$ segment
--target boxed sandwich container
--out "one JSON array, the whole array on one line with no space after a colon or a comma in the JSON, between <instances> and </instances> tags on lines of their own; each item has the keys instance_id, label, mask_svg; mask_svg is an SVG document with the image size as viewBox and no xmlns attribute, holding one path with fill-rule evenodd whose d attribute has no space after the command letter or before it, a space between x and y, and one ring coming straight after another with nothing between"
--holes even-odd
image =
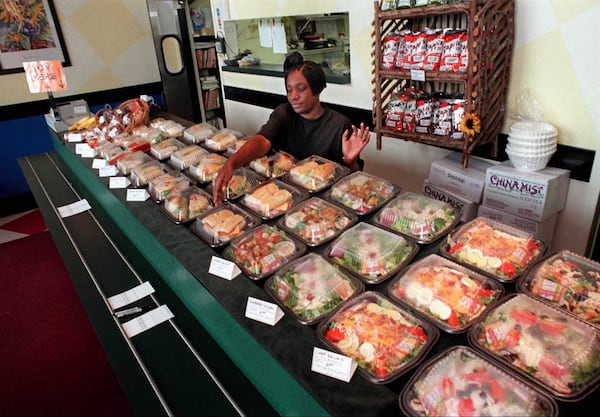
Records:
<instances>
[{"instance_id":1,"label":"boxed sandwich container","mask_svg":"<svg viewBox=\"0 0 600 417\"><path fill-rule=\"evenodd\" d=\"M422 194L429 197L449 204L454 208L461 211L462 215L459 221L468 222L477 216L478 204L456 195L446 190L432 184L426 179L425 179L423 187Z\"/></svg>"},{"instance_id":2,"label":"boxed sandwich container","mask_svg":"<svg viewBox=\"0 0 600 417\"><path fill-rule=\"evenodd\" d=\"M528 172L520 171L513 167L511 163L509 161L487 168L486 180L482 203L484 206L539 222L549 218L564 208L568 191L569 181L569 171L564 169L548 167L536 172Z\"/></svg>"}]
</instances>

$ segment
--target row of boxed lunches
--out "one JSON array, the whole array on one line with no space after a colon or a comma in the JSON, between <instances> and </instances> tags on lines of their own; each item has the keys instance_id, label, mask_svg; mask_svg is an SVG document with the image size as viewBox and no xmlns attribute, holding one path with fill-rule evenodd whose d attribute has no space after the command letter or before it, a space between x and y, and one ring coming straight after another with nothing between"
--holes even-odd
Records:
<instances>
[{"instance_id":1,"label":"row of boxed lunches","mask_svg":"<svg viewBox=\"0 0 600 417\"><path fill-rule=\"evenodd\" d=\"M314 325L321 341L332 349L357 361L359 374L374 383L388 383L410 371L414 380L400 393L399 406L409 415L447 415L457 409L495 414L501 411L527 415L558 415L555 400L579 400L595 388L600 374L598 323L575 314L583 303L593 299L590 293L580 297L572 296L578 290L548 277L546 272L532 273L534 266L565 261L586 270L585 277L600 267L573 254L561 253L544 261L545 242L524 231L480 216L457 227L462 212L447 204L418 194L404 193L390 181L362 172L333 175L316 191L312 180L295 181L286 174L261 175L245 192L234 194L223 205L207 207L196 216L179 220L171 215L174 223L185 224L214 247L224 245L223 255L237 263L249 278L263 282L264 290L301 324ZM439 338L439 331L450 333L468 332L471 345L454 348L425 363L424 358ZM214 234L224 211L251 214L253 219L233 235ZM165 207L190 189L210 200L210 184L194 184L156 200L165 214L173 213ZM439 241L439 252L411 262L421 246ZM273 208L267 200L281 189L290 193L292 198ZM504 284L518 283L519 295L504 295ZM560 349L549 349L547 339L561 340ZM186 176L186 168L160 174ZM329 162L314 158L290 166L311 162L319 164ZM308 250L328 244L322 254ZM550 293L559 305L551 306Z\"/></svg>"},{"instance_id":2,"label":"row of boxed lunches","mask_svg":"<svg viewBox=\"0 0 600 417\"><path fill-rule=\"evenodd\" d=\"M510 162L496 163L474 157L469 159L469 165L466 169L462 167L460 153L452 153L441 159L431 163L429 175L423 185L423 194L442 201L447 201L456 207L460 207L463 213L462 221L467 221L477 216L484 216L531 232L551 245L558 214L565 207L569 184L569 170L548 167L536 172L527 172L518 170Z\"/></svg>"}]
</instances>

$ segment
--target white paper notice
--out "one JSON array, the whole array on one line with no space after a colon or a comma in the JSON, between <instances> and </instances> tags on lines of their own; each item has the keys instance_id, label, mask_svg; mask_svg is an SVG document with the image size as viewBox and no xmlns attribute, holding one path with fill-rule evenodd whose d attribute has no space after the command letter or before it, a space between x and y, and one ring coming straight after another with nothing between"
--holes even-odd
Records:
<instances>
[{"instance_id":1,"label":"white paper notice","mask_svg":"<svg viewBox=\"0 0 600 417\"><path fill-rule=\"evenodd\" d=\"M410 73L411 77L411 80L420 81L425 81L425 70L411 69Z\"/></svg>"},{"instance_id":2,"label":"white paper notice","mask_svg":"<svg viewBox=\"0 0 600 417\"><path fill-rule=\"evenodd\" d=\"M99 177L108 177L116 175L119 173L118 169L113 165L108 165L108 166L100 168L99 171Z\"/></svg>"},{"instance_id":3,"label":"white paper notice","mask_svg":"<svg viewBox=\"0 0 600 417\"><path fill-rule=\"evenodd\" d=\"M231 280L239 275L241 271L237 265L233 262L218 257L212 256L211 261L209 268L209 273L220 277L229 280Z\"/></svg>"},{"instance_id":4,"label":"white paper notice","mask_svg":"<svg viewBox=\"0 0 600 417\"><path fill-rule=\"evenodd\" d=\"M116 176L114 177L110 177L109 180L109 188L112 189L122 189L126 188L131 184L130 180L126 177L120 176Z\"/></svg>"},{"instance_id":5,"label":"white paper notice","mask_svg":"<svg viewBox=\"0 0 600 417\"><path fill-rule=\"evenodd\" d=\"M134 302L155 292L155 290L149 282L145 282L133 288L120 293L108 298L107 300L112 309L115 310Z\"/></svg>"},{"instance_id":6,"label":"white paper notice","mask_svg":"<svg viewBox=\"0 0 600 417\"><path fill-rule=\"evenodd\" d=\"M272 46L271 22L271 19L261 19L259 25L259 32L260 46L262 47L271 48Z\"/></svg>"},{"instance_id":7,"label":"white paper notice","mask_svg":"<svg viewBox=\"0 0 600 417\"><path fill-rule=\"evenodd\" d=\"M273 53L287 54L287 43L285 31L285 28L280 18L275 18L274 23L272 29Z\"/></svg>"},{"instance_id":8,"label":"white paper notice","mask_svg":"<svg viewBox=\"0 0 600 417\"><path fill-rule=\"evenodd\" d=\"M84 153L85 152L89 152L90 148L91 149L93 153L93 148L90 147L88 143L77 143L75 146L75 153L78 155L80 155Z\"/></svg>"},{"instance_id":9,"label":"white paper notice","mask_svg":"<svg viewBox=\"0 0 600 417\"><path fill-rule=\"evenodd\" d=\"M88 146L88 147L83 149L80 155L81 155L82 158L94 158L96 155L95 150L92 148Z\"/></svg>"},{"instance_id":10,"label":"white paper notice","mask_svg":"<svg viewBox=\"0 0 600 417\"><path fill-rule=\"evenodd\" d=\"M154 327L174 317L173 313L169 309L165 304L159 307L133 319L127 322L123 323L123 327L126 334L130 338Z\"/></svg>"},{"instance_id":11,"label":"white paper notice","mask_svg":"<svg viewBox=\"0 0 600 417\"><path fill-rule=\"evenodd\" d=\"M249 296L248 299L245 314L246 317L273 326L282 318L284 314L280 307L276 304L257 299Z\"/></svg>"},{"instance_id":12,"label":"white paper notice","mask_svg":"<svg viewBox=\"0 0 600 417\"><path fill-rule=\"evenodd\" d=\"M353 375L357 367L357 363L347 356L338 354L330 351L314 347L312 361L311 370L318 373L337 379L347 382L349 382Z\"/></svg>"},{"instance_id":13,"label":"white paper notice","mask_svg":"<svg viewBox=\"0 0 600 417\"><path fill-rule=\"evenodd\" d=\"M95 169L99 169L107 166L108 165L108 161L104 160L106 159L97 158L92 161L92 168Z\"/></svg>"},{"instance_id":14,"label":"white paper notice","mask_svg":"<svg viewBox=\"0 0 600 417\"><path fill-rule=\"evenodd\" d=\"M66 135L67 137L67 141L70 142L82 142L83 138L82 134L80 133L71 132Z\"/></svg>"},{"instance_id":15,"label":"white paper notice","mask_svg":"<svg viewBox=\"0 0 600 417\"><path fill-rule=\"evenodd\" d=\"M71 216L91 209L91 207L87 201L87 200L83 199L83 200L78 201L58 208L59 215L63 218Z\"/></svg>"},{"instance_id":16,"label":"white paper notice","mask_svg":"<svg viewBox=\"0 0 600 417\"><path fill-rule=\"evenodd\" d=\"M147 200L150 196L147 190L145 189L127 189L126 201L143 201Z\"/></svg>"}]
</instances>

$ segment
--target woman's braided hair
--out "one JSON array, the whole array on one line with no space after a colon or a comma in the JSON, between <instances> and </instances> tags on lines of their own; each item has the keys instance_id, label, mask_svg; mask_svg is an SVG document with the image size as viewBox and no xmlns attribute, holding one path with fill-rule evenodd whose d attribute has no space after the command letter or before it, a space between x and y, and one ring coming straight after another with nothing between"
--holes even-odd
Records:
<instances>
[{"instance_id":1,"label":"woman's braided hair","mask_svg":"<svg viewBox=\"0 0 600 417\"><path fill-rule=\"evenodd\" d=\"M285 76L286 85L289 73L293 71L300 71L306 79L314 96L321 93L326 86L326 78L323 69L316 63L310 60L304 61L303 55L296 51L288 55L285 60L283 65Z\"/></svg>"}]
</instances>

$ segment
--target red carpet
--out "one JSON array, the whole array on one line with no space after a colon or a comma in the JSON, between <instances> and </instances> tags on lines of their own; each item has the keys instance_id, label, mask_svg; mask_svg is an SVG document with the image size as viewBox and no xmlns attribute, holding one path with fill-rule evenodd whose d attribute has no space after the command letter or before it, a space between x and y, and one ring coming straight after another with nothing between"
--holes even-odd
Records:
<instances>
[{"instance_id":1,"label":"red carpet","mask_svg":"<svg viewBox=\"0 0 600 417\"><path fill-rule=\"evenodd\" d=\"M36 209L12 221L2 225L0 225L0 229L6 230L10 231L29 235L43 231L47 230L47 228L40 211Z\"/></svg>"},{"instance_id":2,"label":"red carpet","mask_svg":"<svg viewBox=\"0 0 600 417\"><path fill-rule=\"evenodd\" d=\"M46 231L0 245L0 262L2 266L0 300L0 416L131 416L132 412L87 316L50 234ZM39 228L39 222L32 214L30 226L19 222L20 232Z\"/></svg>"}]
</instances>

